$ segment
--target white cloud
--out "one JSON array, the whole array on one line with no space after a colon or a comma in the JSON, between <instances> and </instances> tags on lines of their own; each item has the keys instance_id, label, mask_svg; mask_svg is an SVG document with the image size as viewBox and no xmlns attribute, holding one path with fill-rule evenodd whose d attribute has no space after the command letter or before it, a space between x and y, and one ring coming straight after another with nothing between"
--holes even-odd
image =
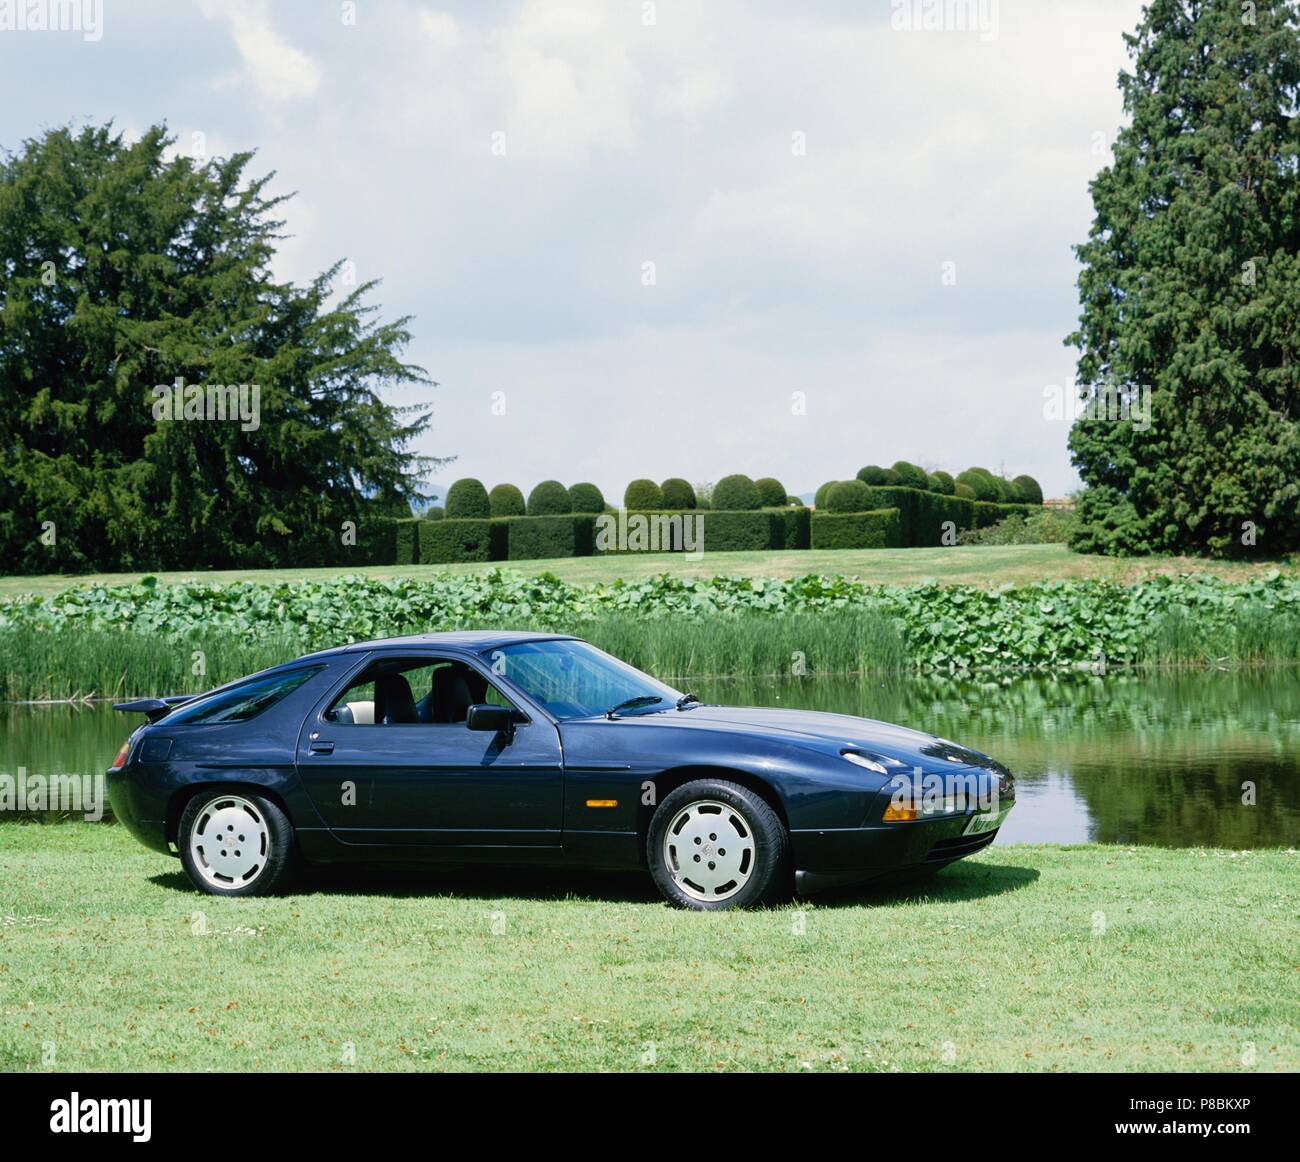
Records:
<instances>
[{"instance_id":1,"label":"white cloud","mask_svg":"<svg viewBox=\"0 0 1300 1162\"><path fill-rule=\"evenodd\" d=\"M223 78L218 83L221 88L235 79L248 79L260 95L273 101L287 101L314 97L320 86L320 67L309 55L286 42L273 27L267 0L200 0L200 8L207 19L219 19L227 25L242 60L243 72L240 78Z\"/></svg>"}]
</instances>

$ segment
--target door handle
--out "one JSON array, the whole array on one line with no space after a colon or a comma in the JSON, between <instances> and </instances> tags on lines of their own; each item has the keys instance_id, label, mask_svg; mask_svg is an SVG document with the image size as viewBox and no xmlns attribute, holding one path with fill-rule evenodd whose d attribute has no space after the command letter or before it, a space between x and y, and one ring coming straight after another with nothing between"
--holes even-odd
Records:
<instances>
[{"instance_id":1,"label":"door handle","mask_svg":"<svg viewBox=\"0 0 1300 1162\"><path fill-rule=\"evenodd\" d=\"M308 744L310 753L325 754L329 754L333 753L334 745L333 741L312 741Z\"/></svg>"}]
</instances>

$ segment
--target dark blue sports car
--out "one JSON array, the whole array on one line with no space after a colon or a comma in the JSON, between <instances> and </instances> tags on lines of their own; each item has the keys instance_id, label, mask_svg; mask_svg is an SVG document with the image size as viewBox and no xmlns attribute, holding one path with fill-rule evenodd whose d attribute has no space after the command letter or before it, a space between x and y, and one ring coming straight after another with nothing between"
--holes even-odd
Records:
<instances>
[{"instance_id":1,"label":"dark blue sports car","mask_svg":"<svg viewBox=\"0 0 1300 1162\"><path fill-rule=\"evenodd\" d=\"M139 700L117 706L149 718L124 744L107 778L113 813L140 841L158 851L178 855L197 888L220 895L262 895L283 885L297 862L493 862L646 869L672 904L699 910L754 905L799 892L901 872L931 871L989 845L1015 800L1012 776L987 756L925 733L847 715L707 705L570 636L464 631L360 643L315 653L195 697Z\"/></svg>"}]
</instances>

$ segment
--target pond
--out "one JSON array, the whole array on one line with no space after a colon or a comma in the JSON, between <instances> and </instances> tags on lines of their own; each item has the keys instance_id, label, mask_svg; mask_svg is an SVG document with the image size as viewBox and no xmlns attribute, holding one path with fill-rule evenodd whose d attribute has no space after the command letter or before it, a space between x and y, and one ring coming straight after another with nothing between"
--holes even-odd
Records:
<instances>
[{"instance_id":1,"label":"pond","mask_svg":"<svg viewBox=\"0 0 1300 1162\"><path fill-rule=\"evenodd\" d=\"M1019 802L996 842L1111 843L1244 849L1295 845L1300 835L1300 673L1286 669L1245 672L1150 673L1118 676L1020 677L986 681L931 676L849 679L818 678L691 682L692 690L707 701L807 708L874 717L928 730L986 751L1004 762L1017 776ZM139 717L124 717L102 705L0 706L0 776L15 777L21 766L31 775L100 775Z\"/></svg>"}]
</instances>

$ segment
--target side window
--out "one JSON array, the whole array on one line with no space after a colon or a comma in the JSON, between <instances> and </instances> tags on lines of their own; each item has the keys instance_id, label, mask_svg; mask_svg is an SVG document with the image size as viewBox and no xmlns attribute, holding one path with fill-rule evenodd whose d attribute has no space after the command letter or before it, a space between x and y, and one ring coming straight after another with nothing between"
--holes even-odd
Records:
<instances>
[{"instance_id":1,"label":"side window","mask_svg":"<svg viewBox=\"0 0 1300 1162\"><path fill-rule=\"evenodd\" d=\"M485 677L465 663L458 660L422 656L384 658L371 664L338 696L324 715L326 720L345 724L368 725L456 725L465 723L470 705L483 702L507 706L512 705Z\"/></svg>"},{"instance_id":2,"label":"side window","mask_svg":"<svg viewBox=\"0 0 1300 1162\"><path fill-rule=\"evenodd\" d=\"M167 725L183 722L208 724L245 721L273 706L320 671L321 667L315 666L245 682L228 690L198 700L191 705L182 706L167 717Z\"/></svg>"}]
</instances>

